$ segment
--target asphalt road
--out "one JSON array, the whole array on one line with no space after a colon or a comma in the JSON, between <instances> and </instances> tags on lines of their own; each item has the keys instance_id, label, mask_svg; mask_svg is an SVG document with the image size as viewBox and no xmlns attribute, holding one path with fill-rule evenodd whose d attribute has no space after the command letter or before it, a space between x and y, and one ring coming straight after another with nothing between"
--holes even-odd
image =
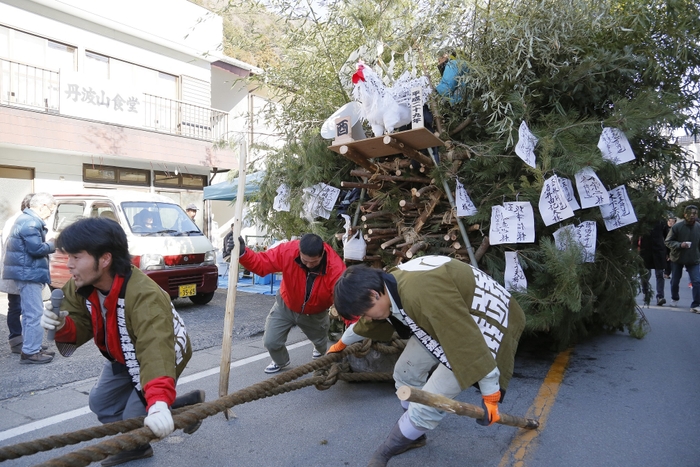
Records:
<instances>
[{"instance_id":1,"label":"asphalt road","mask_svg":"<svg viewBox=\"0 0 700 467\"><path fill-rule=\"evenodd\" d=\"M450 414L428 437L428 446L394 457L388 466L509 466L532 467L571 466L664 466L695 467L700 465L700 447L696 441L700 426L700 400L695 396L700 380L697 364L700 358L700 316L689 312L690 290L681 288L682 308L658 307L644 308L652 331L641 341L621 332L594 338L573 348L569 354L558 354L523 343L517 355L515 374L501 408L503 412L540 419L541 428L533 433L504 426L479 427L470 419ZM154 444L155 457L128 464L133 467L169 465L174 466L364 466L402 412L390 383L338 383L324 392L311 387L234 407L237 418L228 421L220 414L207 418L198 432L190 436L178 431ZM91 351L39 367L21 365L3 349L0 353L1 382L0 395L0 447L99 424L86 407L87 392L93 383L100 356ZM224 295L211 304L200 308L176 302L192 334L212 334L195 336L195 354L177 390L206 389L208 401L218 397L220 350ZM269 361L258 336L273 297L238 293L229 394L268 378L262 371ZM290 335L292 368L309 362L312 345L295 328ZM35 465L79 448L73 446L2 463L14 466ZM459 400L479 405L480 397L472 388L459 395ZM80 374L90 370L94 376Z\"/></svg>"}]
</instances>

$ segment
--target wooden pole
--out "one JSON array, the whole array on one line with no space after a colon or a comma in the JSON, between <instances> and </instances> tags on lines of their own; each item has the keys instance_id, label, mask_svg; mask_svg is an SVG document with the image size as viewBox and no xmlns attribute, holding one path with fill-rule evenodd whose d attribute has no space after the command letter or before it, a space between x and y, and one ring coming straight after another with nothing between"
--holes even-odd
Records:
<instances>
[{"instance_id":1,"label":"wooden pole","mask_svg":"<svg viewBox=\"0 0 700 467\"><path fill-rule=\"evenodd\" d=\"M397 395L400 400L412 402L433 407L448 412L481 420L484 416L484 412L483 408L470 404L453 400L441 395L428 392L408 386L401 386L397 391ZM495 423L528 429L538 429L539 423L537 420L524 418L503 413L499 411L500 420Z\"/></svg>"},{"instance_id":2,"label":"wooden pole","mask_svg":"<svg viewBox=\"0 0 700 467\"><path fill-rule=\"evenodd\" d=\"M222 351L220 368L219 397L228 395L232 337L234 324L234 313L238 279L240 244L238 240L241 230L243 209L245 193L246 163L247 152L245 137L240 140L238 187L234 217L234 228L233 232L234 246L230 259L228 284L222 343ZM225 419L236 418L235 414L230 408L223 411Z\"/></svg>"}]
</instances>

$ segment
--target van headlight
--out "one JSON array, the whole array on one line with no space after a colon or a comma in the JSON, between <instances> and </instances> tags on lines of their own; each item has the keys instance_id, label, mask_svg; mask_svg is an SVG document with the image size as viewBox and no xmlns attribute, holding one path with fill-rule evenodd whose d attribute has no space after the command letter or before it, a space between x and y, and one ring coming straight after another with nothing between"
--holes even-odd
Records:
<instances>
[{"instance_id":1,"label":"van headlight","mask_svg":"<svg viewBox=\"0 0 700 467\"><path fill-rule=\"evenodd\" d=\"M145 254L141 256L140 263L140 269L145 271L148 270L157 270L164 269L165 266L163 256L159 254Z\"/></svg>"},{"instance_id":2,"label":"van headlight","mask_svg":"<svg viewBox=\"0 0 700 467\"><path fill-rule=\"evenodd\" d=\"M216 254L215 250L210 250L205 253L203 264L206 265L212 265L216 264Z\"/></svg>"}]
</instances>

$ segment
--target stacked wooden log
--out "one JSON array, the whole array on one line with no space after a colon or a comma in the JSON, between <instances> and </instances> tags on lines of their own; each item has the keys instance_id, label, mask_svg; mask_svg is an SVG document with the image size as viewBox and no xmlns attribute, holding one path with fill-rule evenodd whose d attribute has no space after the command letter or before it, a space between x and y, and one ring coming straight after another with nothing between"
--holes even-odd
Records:
<instances>
[{"instance_id":1,"label":"stacked wooden log","mask_svg":"<svg viewBox=\"0 0 700 467\"><path fill-rule=\"evenodd\" d=\"M453 208L445 191L444 184L436 182L430 175L435 166L434 160L425 149L445 145L442 141L424 127L356 141L328 147L333 151L357 164L359 168L349 172L354 179L341 182L342 188L362 188L367 193L360 206L360 216L351 234L360 229L368 246L364 262L380 267L399 263L422 253L447 255L468 262L469 254ZM484 253L488 245L488 238L479 235L478 248L474 255L477 262ZM466 225L466 232L478 230L480 225ZM461 161L454 159L452 168L455 173ZM451 160L452 150L448 146L447 157ZM338 233L339 238L344 234Z\"/></svg>"},{"instance_id":2,"label":"stacked wooden log","mask_svg":"<svg viewBox=\"0 0 700 467\"><path fill-rule=\"evenodd\" d=\"M360 206L359 220L352 233L360 229L367 244L365 262L377 267L398 263L412 258L421 252L451 256L468 262L468 254L460 235L455 214L441 186L436 185L436 181L427 176L431 169L399 154L373 162L377 170L373 172L363 169L352 170L350 174L358 179L341 183L344 188L365 188L367 195ZM468 230L476 230L479 226L474 224Z\"/></svg>"}]
</instances>

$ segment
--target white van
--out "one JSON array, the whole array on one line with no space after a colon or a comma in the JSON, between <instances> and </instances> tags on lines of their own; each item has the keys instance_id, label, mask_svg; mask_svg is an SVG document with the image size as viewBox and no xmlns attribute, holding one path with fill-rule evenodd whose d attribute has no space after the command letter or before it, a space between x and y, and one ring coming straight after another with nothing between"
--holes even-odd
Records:
<instances>
[{"instance_id":1,"label":"white van","mask_svg":"<svg viewBox=\"0 0 700 467\"><path fill-rule=\"evenodd\" d=\"M126 233L133 264L142 270L174 298L188 297L195 304L205 304L212 300L218 285L218 273L215 250L210 241L187 215L182 208L167 197L149 193L121 191L83 194L62 194L54 195L57 205L55 212L47 221L48 233L47 238L57 237L65 228L79 218L88 217L106 217L118 222ZM50 258L51 287L60 288L71 278L66 266L67 256L57 251Z\"/></svg>"}]
</instances>

